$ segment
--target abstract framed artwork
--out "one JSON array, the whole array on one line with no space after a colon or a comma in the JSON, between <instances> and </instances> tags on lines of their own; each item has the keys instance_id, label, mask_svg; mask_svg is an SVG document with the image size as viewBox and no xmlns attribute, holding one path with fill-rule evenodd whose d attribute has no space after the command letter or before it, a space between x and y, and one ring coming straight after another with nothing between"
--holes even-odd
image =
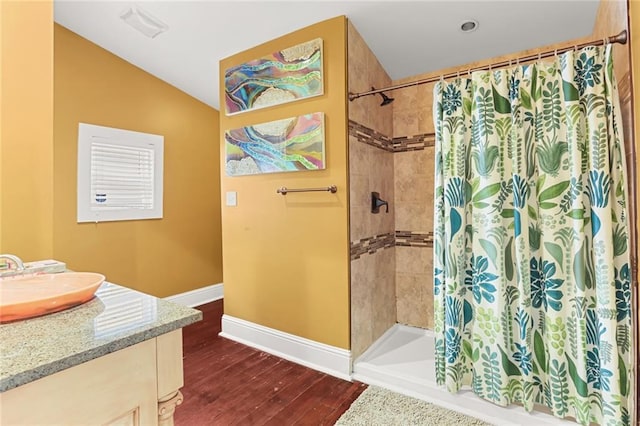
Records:
<instances>
[{"instance_id":1,"label":"abstract framed artwork","mask_svg":"<svg viewBox=\"0 0 640 426\"><path fill-rule=\"evenodd\" d=\"M226 114L230 115L247 111L254 109L267 107L323 94L322 55L322 39L318 38L273 53L269 55L230 68L225 71L225 96Z\"/></svg>"},{"instance_id":2,"label":"abstract framed artwork","mask_svg":"<svg viewBox=\"0 0 640 426\"><path fill-rule=\"evenodd\" d=\"M297 171L320 170L325 168L324 113L318 112L229 130L225 132L226 176L237 176L268 173Z\"/></svg>"}]
</instances>

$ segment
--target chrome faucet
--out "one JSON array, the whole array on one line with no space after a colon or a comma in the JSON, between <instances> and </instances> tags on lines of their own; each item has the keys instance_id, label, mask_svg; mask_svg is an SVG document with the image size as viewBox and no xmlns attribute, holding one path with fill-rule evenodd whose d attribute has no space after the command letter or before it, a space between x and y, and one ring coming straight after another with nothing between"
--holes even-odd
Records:
<instances>
[{"instance_id":1,"label":"chrome faucet","mask_svg":"<svg viewBox=\"0 0 640 426\"><path fill-rule=\"evenodd\" d=\"M15 271L17 272L21 272L25 269L23 261L17 256L10 254L0 254L0 259L7 259L11 261L15 266ZM4 266L0 266L0 270L2 270L5 265L6 267L6 262ZM9 269L8 266L7 269Z\"/></svg>"}]
</instances>

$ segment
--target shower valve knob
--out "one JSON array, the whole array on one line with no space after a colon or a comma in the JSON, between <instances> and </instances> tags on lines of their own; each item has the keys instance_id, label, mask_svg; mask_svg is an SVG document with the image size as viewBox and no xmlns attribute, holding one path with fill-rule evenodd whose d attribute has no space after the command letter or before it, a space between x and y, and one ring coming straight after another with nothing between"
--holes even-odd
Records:
<instances>
[{"instance_id":1,"label":"shower valve knob","mask_svg":"<svg viewBox=\"0 0 640 426\"><path fill-rule=\"evenodd\" d=\"M389 207L388 202L381 199L378 192L372 192L371 195L371 211L374 215L380 212L380 207L382 206L386 206L386 213L390 212L389 211Z\"/></svg>"}]
</instances>

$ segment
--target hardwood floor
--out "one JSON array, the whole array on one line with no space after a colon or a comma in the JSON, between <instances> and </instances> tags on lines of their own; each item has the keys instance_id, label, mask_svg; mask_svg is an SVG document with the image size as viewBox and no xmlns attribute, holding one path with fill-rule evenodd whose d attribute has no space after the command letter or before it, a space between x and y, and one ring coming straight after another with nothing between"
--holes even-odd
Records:
<instances>
[{"instance_id":1,"label":"hardwood floor","mask_svg":"<svg viewBox=\"0 0 640 426\"><path fill-rule=\"evenodd\" d=\"M185 384L182 390L185 402L176 409L175 422L176 426L227 425L268 425L272 426L295 425L332 425L367 387L364 383L345 381L218 336L221 329L221 319L223 311L223 301L219 300L196 308L203 312L204 320L183 328L184 377Z\"/></svg>"}]
</instances>

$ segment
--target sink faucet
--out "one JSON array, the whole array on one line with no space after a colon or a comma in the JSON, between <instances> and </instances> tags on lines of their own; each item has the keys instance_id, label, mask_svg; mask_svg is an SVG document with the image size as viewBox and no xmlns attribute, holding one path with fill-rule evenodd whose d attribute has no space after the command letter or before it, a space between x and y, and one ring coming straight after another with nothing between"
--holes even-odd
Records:
<instances>
[{"instance_id":1,"label":"sink faucet","mask_svg":"<svg viewBox=\"0 0 640 426\"><path fill-rule=\"evenodd\" d=\"M0 254L0 259L7 259L11 261L15 266L16 271L24 271L25 267L23 261L17 256L10 254Z\"/></svg>"}]
</instances>

